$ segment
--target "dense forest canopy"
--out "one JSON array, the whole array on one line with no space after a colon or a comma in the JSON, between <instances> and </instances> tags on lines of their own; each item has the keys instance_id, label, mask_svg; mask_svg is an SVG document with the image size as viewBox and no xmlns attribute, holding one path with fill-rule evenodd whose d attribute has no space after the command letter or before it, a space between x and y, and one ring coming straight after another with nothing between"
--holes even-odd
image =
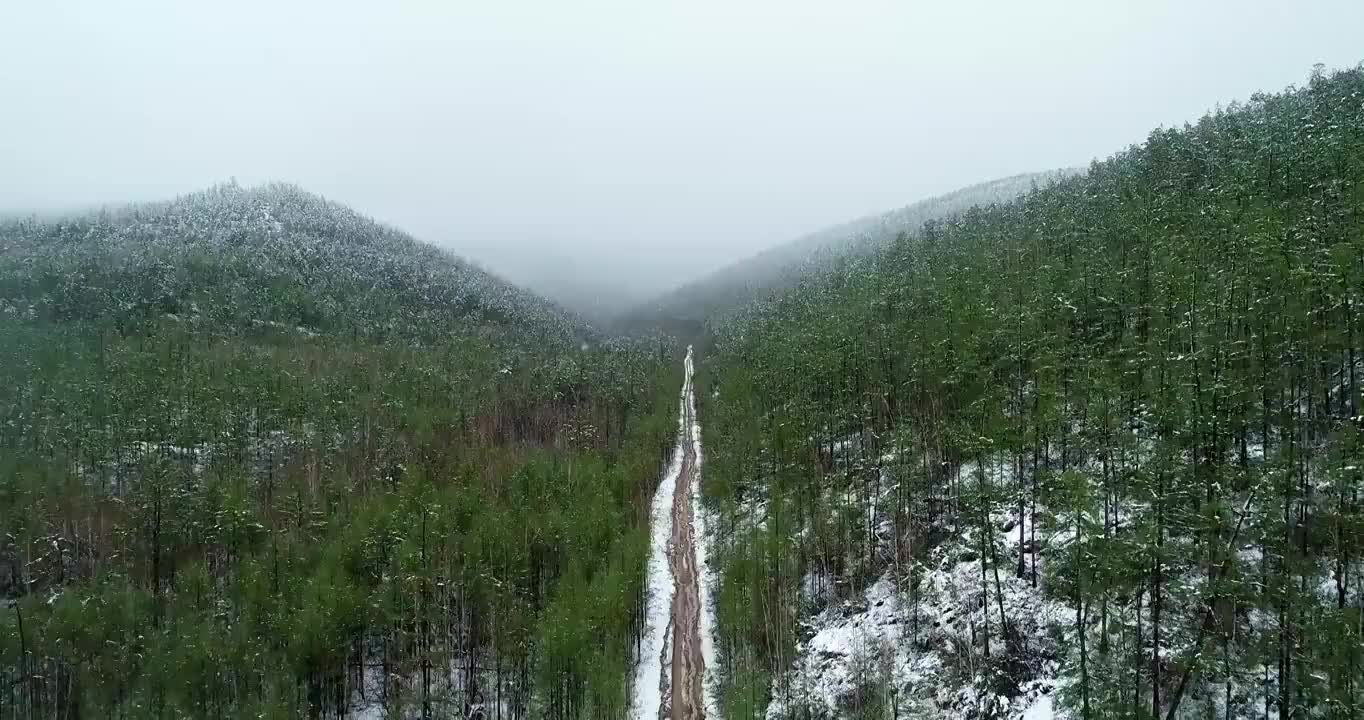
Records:
<instances>
[{"instance_id":1,"label":"dense forest canopy","mask_svg":"<svg viewBox=\"0 0 1364 720\"><path fill-rule=\"evenodd\" d=\"M1146 142L1025 197L928 224L871 256L852 259L744 312L711 324L713 347L705 363L709 491L727 526L719 610L729 682L727 717L1005 716L1055 687L1063 713L1082 718L1355 717L1364 709L1364 524L1359 495L1364 465L1360 387L1364 371L1364 70L1315 74L1306 86L1232 105L1185 127L1153 131ZM827 649L829 623L873 621L870 599L899 604L904 613L869 634L886 642L845 657Z\"/></svg>"},{"instance_id":2,"label":"dense forest canopy","mask_svg":"<svg viewBox=\"0 0 1364 720\"><path fill-rule=\"evenodd\" d=\"M315 717L367 711L446 717L476 707L496 708L504 716L608 716L622 708L647 538L646 498L673 433L674 391L680 375L667 348L654 341L609 342L557 307L336 204L285 185L248 189L227 185L164 203L58 219L14 221L0 231L0 547L0 594L9 599L0 621L0 717L74 717L97 711L125 717Z\"/></svg>"}]
</instances>

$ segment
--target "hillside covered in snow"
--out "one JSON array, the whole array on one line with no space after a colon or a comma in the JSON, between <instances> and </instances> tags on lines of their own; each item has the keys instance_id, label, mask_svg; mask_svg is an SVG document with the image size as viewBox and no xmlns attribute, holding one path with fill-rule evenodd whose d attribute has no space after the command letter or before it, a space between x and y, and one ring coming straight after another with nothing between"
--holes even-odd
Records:
<instances>
[{"instance_id":1,"label":"hillside covered in snow","mask_svg":"<svg viewBox=\"0 0 1364 720\"><path fill-rule=\"evenodd\" d=\"M124 326L167 315L219 329L274 325L310 332L375 338L400 337L425 341L462 334L534 336L550 342L566 342L590 334L577 318L541 298L489 274L455 256L292 185L278 184L249 188L226 184L164 202L148 203L64 217L0 221L0 312L49 320L99 319Z\"/></svg>"}]
</instances>

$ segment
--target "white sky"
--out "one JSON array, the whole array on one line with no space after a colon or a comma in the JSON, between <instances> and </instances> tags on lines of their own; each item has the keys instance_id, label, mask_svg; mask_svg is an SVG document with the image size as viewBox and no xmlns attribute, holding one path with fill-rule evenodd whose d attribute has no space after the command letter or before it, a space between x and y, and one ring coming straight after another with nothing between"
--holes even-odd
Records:
<instances>
[{"instance_id":1,"label":"white sky","mask_svg":"<svg viewBox=\"0 0 1364 720\"><path fill-rule=\"evenodd\" d=\"M732 260L815 229L1001 175L1087 163L1141 140L1151 128L1194 120L1211 106L1304 81L1315 62L1341 68L1364 61L1364 2L1106 2L892 2L775 0L575 2L348 2L344 0L196 2L0 0L0 209L62 208L174 195L228 179L293 181L546 290L574 282L635 298L661 291Z\"/></svg>"}]
</instances>

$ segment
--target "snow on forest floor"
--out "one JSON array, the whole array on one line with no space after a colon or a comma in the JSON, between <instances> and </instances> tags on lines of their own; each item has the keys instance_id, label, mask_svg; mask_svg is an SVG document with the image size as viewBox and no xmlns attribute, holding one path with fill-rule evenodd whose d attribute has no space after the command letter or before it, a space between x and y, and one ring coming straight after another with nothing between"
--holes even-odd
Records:
<instances>
[{"instance_id":1,"label":"snow on forest floor","mask_svg":"<svg viewBox=\"0 0 1364 720\"><path fill-rule=\"evenodd\" d=\"M1033 712L1055 683L1056 661L1041 656L1037 675L1025 682L1022 695L1011 698L986 690L987 678L959 665L957 653L971 644L972 636L983 631L983 614L979 606L980 562L973 559L927 571L921 580L918 612L905 599L907 589L897 589L893 573L883 574L856 599L826 609L804 624L814 635L799 643L795 669L784 680L789 688L774 687L774 699L766 717L777 720L798 709L812 709L820 716L842 717L875 682L889 678L904 717L915 717L927 712L949 715L979 715L991 710L998 715L1020 716L1026 711ZM1001 576L1005 611L1016 632L1036 642L1045 642L1047 627L1063 621L1064 608L1044 598L1042 592L1010 574ZM1005 651L999 633L996 600L989 600L994 652Z\"/></svg>"},{"instance_id":2,"label":"snow on forest floor","mask_svg":"<svg viewBox=\"0 0 1364 720\"><path fill-rule=\"evenodd\" d=\"M996 670L977 662L979 637L988 629L994 656L1008 653L1001 632L993 566L985 566L989 605L982 606L982 564L972 549L981 547L976 529L965 529L936 546L919 568L918 599L914 604L906 573L898 577L893 568L885 570L862 591L805 619L792 670L774 681L768 720L790 717L840 718L855 715L858 706L878 701L869 695L888 685L894 697L879 700L887 710L894 706L898 717L1024 717L1034 720L1053 717L1050 695L1058 672L1057 649L1048 629L1066 621L1066 608L1044 596L1040 557L1036 588L1027 576L1015 577L1019 549L1007 533L1017 530L1017 513L1007 510L994 515L1002 606L1016 638L1021 638L1023 662L1015 677L1003 683ZM999 692L1000 685L1012 685L1010 693ZM987 472L1006 472L1002 467Z\"/></svg>"},{"instance_id":3,"label":"snow on forest floor","mask_svg":"<svg viewBox=\"0 0 1364 720\"><path fill-rule=\"evenodd\" d=\"M1021 716L1021 720L1051 720L1056 717L1055 714L1053 700L1050 695L1044 695L1040 697L1024 710Z\"/></svg>"},{"instance_id":4,"label":"snow on forest floor","mask_svg":"<svg viewBox=\"0 0 1364 720\"><path fill-rule=\"evenodd\" d=\"M897 530L878 506L895 487L892 470L881 476L882 497L868 508L866 522L877 545L871 550L876 563L865 587L835 593L832 578L811 573L802 585L808 608L791 670L774 680L768 719L856 717L858 707L875 701L896 709L896 717L999 717L1047 720L1061 713L1055 701L1061 658L1060 642L1074 641L1075 609L1047 593L1046 560L1069 552L1076 534L1070 523L1057 524L1045 507L1021 516L1016 505L999 505L990 517L998 559L982 567L980 527L938 525L933 529L943 534L916 569L918 584L911 592L908 568L894 569L891 542ZM1271 701L1279 691L1271 669L1253 663L1228 679L1190 685L1180 716L1223 715L1278 717ZM1191 564L1164 578L1171 628L1196 628L1207 578L1200 565ZM1306 592L1324 606L1337 605L1339 589L1332 559L1322 558L1310 572ZM1258 543L1246 533L1236 550L1237 572L1251 583L1264 583L1265 558ZM1282 633L1277 616L1259 607L1243 607L1243 632L1250 638L1276 638ZM1364 561L1346 565L1347 605L1364 605ZM1160 652L1172 661L1195 654L1192 633L1171 632ZM1117 628L1135 615L1150 621L1137 595L1137 606L1116 596L1107 607ZM861 448L849 440L837 445L832 459L845 471L858 472ZM1017 485L1007 462L986 463L987 484L1001 489ZM1036 586L1030 570L1017 576L1020 543L1030 546L1036 537ZM1113 517L1114 529L1123 533L1143 509L1136 502ZM1267 462L1263 445L1249 442L1244 453L1250 464ZM1310 471L1312 488L1324 490L1332 475L1318 467ZM1000 603L1015 640L1007 647L1000 631ZM978 473L974 462L960 467L960 481L970 486ZM983 660L981 641L988 620L991 660ZM1230 503L1239 514L1252 500L1240 496ZM1096 644L1102 635L1091 619L1090 638ZM1228 691L1236 705L1227 713L1223 696ZM894 466L895 454L880 457L882 466ZM1252 651L1244 647L1232 647L1234 659ZM1123 632L1109 636L1117 643L1129 642ZM871 697L889 686L892 698ZM1030 567L1034 555L1023 555Z\"/></svg>"}]
</instances>

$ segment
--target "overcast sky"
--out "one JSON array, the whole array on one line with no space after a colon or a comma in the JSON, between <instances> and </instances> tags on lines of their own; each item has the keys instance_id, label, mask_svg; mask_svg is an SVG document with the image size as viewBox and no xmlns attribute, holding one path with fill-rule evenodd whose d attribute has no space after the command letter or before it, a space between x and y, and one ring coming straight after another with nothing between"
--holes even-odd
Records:
<instances>
[{"instance_id":1,"label":"overcast sky","mask_svg":"<svg viewBox=\"0 0 1364 720\"><path fill-rule=\"evenodd\" d=\"M0 0L0 209L64 208L169 196L235 177L242 183L289 180L472 258L520 282L543 286L573 277L631 296L651 295L741 256L826 226L997 176L1086 163L1142 140L1151 128L1194 119L1212 106L1304 81L1315 62L1341 68L1364 61L1364 2L1162 2L1051 2L718 0L347 2L343 0L194 2Z\"/></svg>"}]
</instances>

